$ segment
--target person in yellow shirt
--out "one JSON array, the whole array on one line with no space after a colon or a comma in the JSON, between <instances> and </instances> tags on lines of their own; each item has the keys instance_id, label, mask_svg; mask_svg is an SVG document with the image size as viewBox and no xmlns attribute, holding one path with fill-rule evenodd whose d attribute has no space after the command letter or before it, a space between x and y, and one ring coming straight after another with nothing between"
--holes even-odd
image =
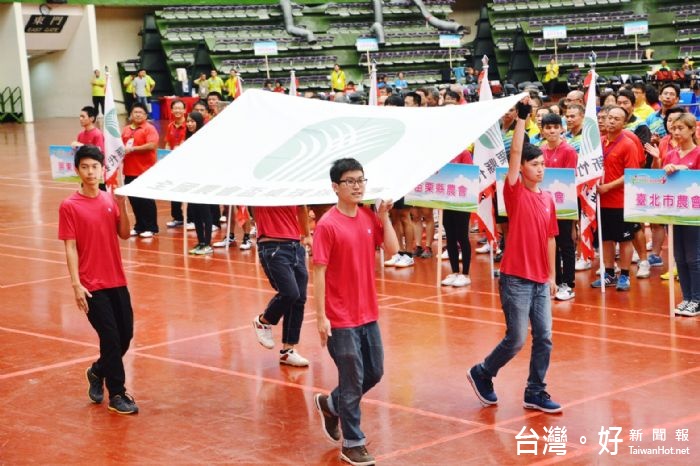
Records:
<instances>
[{"instance_id":1,"label":"person in yellow shirt","mask_svg":"<svg viewBox=\"0 0 700 466\"><path fill-rule=\"evenodd\" d=\"M636 117L644 121L653 113L654 113L654 109L648 104L646 97L646 85L640 82L636 82L633 86L632 90L634 94L635 98L635 102L634 106L633 113Z\"/></svg>"},{"instance_id":2,"label":"person in yellow shirt","mask_svg":"<svg viewBox=\"0 0 700 466\"><path fill-rule=\"evenodd\" d=\"M130 112L131 107L133 104L134 100L133 96L134 92L134 88L133 81L136 76L136 74L131 71L124 79L122 83L123 85L123 90L124 102L126 109L127 113Z\"/></svg>"},{"instance_id":3,"label":"person in yellow shirt","mask_svg":"<svg viewBox=\"0 0 700 466\"><path fill-rule=\"evenodd\" d=\"M218 76L218 72L215 70L211 70L210 74L210 78L208 80L208 84L209 84L208 88L210 93L213 92L218 92L219 94L223 94L223 90L224 84L223 80Z\"/></svg>"},{"instance_id":4,"label":"person in yellow shirt","mask_svg":"<svg viewBox=\"0 0 700 466\"><path fill-rule=\"evenodd\" d=\"M545 74L543 80L543 84L549 84L548 89L548 93L551 97L554 93L558 79L559 73L559 65L555 58L551 58L550 63L546 65Z\"/></svg>"},{"instance_id":5,"label":"person in yellow shirt","mask_svg":"<svg viewBox=\"0 0 700 466\"><path fill-rule=\"evenodd\" d=\"M91 81L92 91L92 95L93 107L97 110L97 114L101 113L104 114L105 91L106 87L106 82L105 78L101 76L100 71L96 69L94 73L93 79Z\"/></svg>"},{"instance_id":6,"label":"person in yellow shirt","mask_svg":"<svg viewBox=\"0 0 700 466\"><path fill-rule=\"evenodd\" d=\"M229 78L226 81L224 85L224 90L229 100L233 100L238 97L238 80L240 79L235 69L231 69Z\"/></svg>"},{"instance_id":7,"label":"person in yellow shirt","mask_svg":"<svg viewBox=\"0 0 700 466\"><path fill-rule=\"evenodd\" d=\"M346 85L346 76L344 72L338 63L336 63L332 72L331 73L331 87L333 92L344 92Z\"/></svg>"}]
</instances>

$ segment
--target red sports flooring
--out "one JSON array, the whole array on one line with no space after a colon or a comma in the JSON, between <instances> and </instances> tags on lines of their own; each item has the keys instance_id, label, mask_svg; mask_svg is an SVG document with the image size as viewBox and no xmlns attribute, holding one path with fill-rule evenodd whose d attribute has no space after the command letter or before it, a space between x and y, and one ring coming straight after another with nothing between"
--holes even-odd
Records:
<instances>
[{"instance_id":1,"label":"red sports flooring","mask_svg":"<svg viewBox=\"0 0 700 466\"><path fill-rule=\"evenodd\" d=\"M57 205L76 187L51 181L47 145L70 143L79 129L76 119L48 119L32 125L0 124L0 268L0 401L0 463L75 464L282 464L339 465L338 448L323 439L312 393L332 389L337 378L332 359L318 342L311 289L299 352L312 361L307 370L280 366L276 353L258 345L250 322L273 294L260 267L255 264L255 251L218 250L210 257L187 257L182 255L182 230L166 230L170 204L159 202L160 235L150 240L130 239L121 245L135 312L135 337L126 358L127 384L141 411L132 417L118 415L88 401L84 370L98 354L96 334L74 303L61 241L57 240ZM504 325L495 282L489 276L487 256L474 255L471 286L465 289L435 289L435 260L420 259L412 269L378 271L380 322L385 348L385 377L362 401L363 425L370 452L384 465L541 464L698 464L700 453L700 320L668 317L668 284L658 278L665 269L653 269L651 279L633 281L630 293L609 290L605 296L589 287L594 272L578 272L575 301L553 304L554 346L547 382L552 397L563 404L563 415L549 415L522 409L522 394L528 370L529 345L494 379L499 405L483 409L466 381L466 369L486 355L503 335ZM565 429L566 437L545 442L544 427ZM665 454L633 454L632 449L666 448ZM556 455L558 439L566 455Z\"/></svg>"}]
</instances>

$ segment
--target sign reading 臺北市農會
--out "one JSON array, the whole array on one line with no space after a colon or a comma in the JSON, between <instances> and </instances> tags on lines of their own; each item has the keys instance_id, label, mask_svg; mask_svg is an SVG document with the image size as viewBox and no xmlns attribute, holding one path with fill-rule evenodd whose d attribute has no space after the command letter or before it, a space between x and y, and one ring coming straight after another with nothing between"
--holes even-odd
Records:
<instances>
[{"instance_id":1,"label":"sign reading \u81fa\u5317\u5e02\u8fb2\u6703","mask_svg":"<svg viewBox=\"0 0 700 466\"><path fill-rule=\"evenodd\" d=\"M626 222L700 226L700 171L694 170L684 170L668 175L664 170L634 169L627 169L624 175L624 217Z\"/></svg>"},{"instance_id":2,"label":"sign reading \u81fa\u5317\u5e02\u8fb2\u6703","mask_svg":"<svg viewBox=\"0 0 700 466\"><path fill-rule=\"evenodd\" d=\"M541 190L550 192L554 200L557 219L564 220L578 220L578 209L576 189L575 173L575 169L557 168L545 168L543 181L539 185ZM507 216L503 194L505 179L508 171L508 167L496 167L496 179L498 206L498 215L503 216Z\"/></svg>"},{"instance_id":3,"label":"sign reading \u81fa\u5317\u5e02\u8fb2\u6703","mask_svg":"<svg viewBox=\"0 0 700 466\"><path fill-rule=\"evenodd\" d=\"M420 184L404 197L405 203L409 205L467 212L476 212L479 190L479 167L474 165L458 164L451 163L446 165L436 173Z\"/></svg>"}]
</instances>

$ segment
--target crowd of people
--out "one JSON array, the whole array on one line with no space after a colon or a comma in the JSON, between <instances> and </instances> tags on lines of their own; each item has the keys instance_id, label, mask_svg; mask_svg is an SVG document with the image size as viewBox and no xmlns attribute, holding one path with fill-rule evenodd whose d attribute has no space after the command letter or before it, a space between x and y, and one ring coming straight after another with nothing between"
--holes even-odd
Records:
<instances>
[{"instance_id":1,"label":"crowd of people","mask_svg":"<svg viewBox=\"0 0 700 466\"><path fill-rule=\"evenodd\" d=\"M212 244L212 234L222 221L239 221L244 235L239 249L251 249L254 234L260 262L276 294L252 322L257 341L266 349L276 348L273 327L283 322L279 363L300 367L311 364L297 351L309 278L306 263L306 251L311 251L318 332L338 368L338 385L329 395L317 394L314 399L325 437L336 443L342 441L341 458L351 464L375 464L360 426L360 400L383 376L383 359L374 276L375 250L381 245L389 256L385 266L410 267L418 260L449 260L451 273L442 281L442 286L470 287L471 231L480 229L468 213L444 211L445 251L435 251L434 211L388 200L371 209L362 205L366 182L363 166L353 158L334 161L329 179L338 201L333 206L235 207L236 219L227 217L228 207L189 203L184 213L180 203L171 203L171 218L166 227L196 229L197 241L189 253L202 256L235 242L234 233ZM509 217L498 218L500 238L496 247L484 240L477 253L497 247L495 259L501 261L499 290L507 327L505 337L485 359L468 370L467 378L483 405L497 404L492 378L523 347L530 322L534 347L522 406L548 413L559 413L563 408L549 396L544 382L552 348L551 299L575 299L576 271L591 269L592 260L576 255L579 234L577 221L556 219L553 197L539 187L545 167L575 168L583 145L584 91L574 90L556 104L546 105L537 94L526 97L501 118L502 137L509 159L503 198ZM123 360L133 334L133 316L117 238L151 238L159 232L155 200L129 198L136 223L131 227L125 199L99 190L104 161L104 139L95 124L98 108L86 105L79 116L82 129L75 142L75 168L82 182L79 190L60 205L59 238L65 241L68 266L78 308L85 312L100 338L100 358L86 370L90 400L100 404L106 384L110 409L124 415L139 412L134 399L126 393ZM651 225L651 241L647 241L645 226L624 221L624 171L628 168L663 168L671 177L676 171L700 168L700 149L697 145L695 117L679 106L680 88L671 82L658 89L658 100L650 99L651 89L634 85L614 93L601 92L597 114L603 152L604 174L597 186L601 207L604 274L589 285L630 291L632 263L637 262L636 279L649 279L651 268L665 265L661 255L666 233L665 225ZM166 148L175 149L220 113L225 95L235 97L238 76L233 73L225 83L214 72L200 77L197 83L201 99L188 113L184 101L175 98L163 139ZM143 85L133 83L135 100L122 134L125 151L123 166L124 183L132 182L157 162L156 153L161 137L148 118L147 102L142 101ZM682 299L675 311L680 316L700 315L700 226L674 226L674 257L682 291ZM397 86L380 79L379 100L383 106L426 107L467 104L464 87L455 85L408 90L397 76ZM333 81L335 102L349 102L344 75L338 66ZM473 164L472 149L467 147L451 162ZM310 222L309 208L315 212L315 223Z\"/></svg>"}]
</instances>

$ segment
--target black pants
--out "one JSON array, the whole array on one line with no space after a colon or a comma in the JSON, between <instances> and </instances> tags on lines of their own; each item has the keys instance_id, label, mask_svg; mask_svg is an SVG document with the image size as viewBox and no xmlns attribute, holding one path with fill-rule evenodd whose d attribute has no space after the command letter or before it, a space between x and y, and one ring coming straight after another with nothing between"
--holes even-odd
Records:
<instances>
[{"instance_id":1,"label":"black pants","mask_svg":"<svg viewBox=\"0 0 700 466\"><path fill-rule=\"evenodd\" d=\"M136 219L134 227L134 230L139 233L146 231L150 231L154 233L158 233L157 216L157 209L155 200L135 197L129 197L129 200ZM125 176L124 184L128 184L137 178L136 176Z\"/></svg>"},{"instance_id":2,"label":"black pants","mask_svg":"<svg viewBox=\"0 0 700 466\"><path fill-rule=\"evenodd\" d=\"M188 204L188 216L194 224L199 244L203 244L210 245L212 233L212 225L213 221L212 216L212 210L211 205L205 204Z\"/></svg>"},{"instance_id":3,"label":"black pants","mask_svg":"<svg viewBox=\"0 0 700 466\"><path fill-rule=\"evenodd\" d=\"M469 239L469 229L470 213L447 210L443 211L443 224L446 234L447 250L452 273L459 273L459 251L461 248L462 254L462 273L467 276L470 271L471 247Z\"/></svg>"},{"instance_id":4,"label":"black pants","mask_svg":"<svg viewBox=\"0 0 700 466\"><path fill-rule=\"evenodd\" d=\"M182 208L182 203L175 201L171 201L171 216L173 220L180 221L184 221L184 218ZM187 213L188 221L192 221L192 213L191 206L192 205L188 204Z\"/></svg>"},{"instance_id":5,"label":"black pants","mask_svg":"<svg viewBox=\"0 0 700 466\"><path fill-rule=\"evenodd\" d=\"M566 283L571 289L575 288L575 245L572 236L573 220L558 220L559 235L555 237L556 243L555 268L555 277L557 286Z\"/></svg>"},{"instance_id":6,"label":"black pants","mask_svg":"<svg viewBox=\"0 0 700 466\"><path fill-rule=\"evenodd\" d=\"M87 298L89 310L87 316L91 324L98 334L100 347L100 357L92 366L93 373L99 377L104 377L106 386L110 397L125 393L125 373L122 358L128 349L133 335L133 312L127 286L114 288L109 288L92 292L92 298Z\"/></svg>"},{"instance_id":7,"label":"black pants","mask_svg":"<svg viewBox=\"0 0 700 466\"><path fill-rule=\"evenodd\" d=\"M93 96L92 99L93 103L93 107L94 107L98 114L101 113L104 115L105 96Z\"/></svg>"}]
</instances>

